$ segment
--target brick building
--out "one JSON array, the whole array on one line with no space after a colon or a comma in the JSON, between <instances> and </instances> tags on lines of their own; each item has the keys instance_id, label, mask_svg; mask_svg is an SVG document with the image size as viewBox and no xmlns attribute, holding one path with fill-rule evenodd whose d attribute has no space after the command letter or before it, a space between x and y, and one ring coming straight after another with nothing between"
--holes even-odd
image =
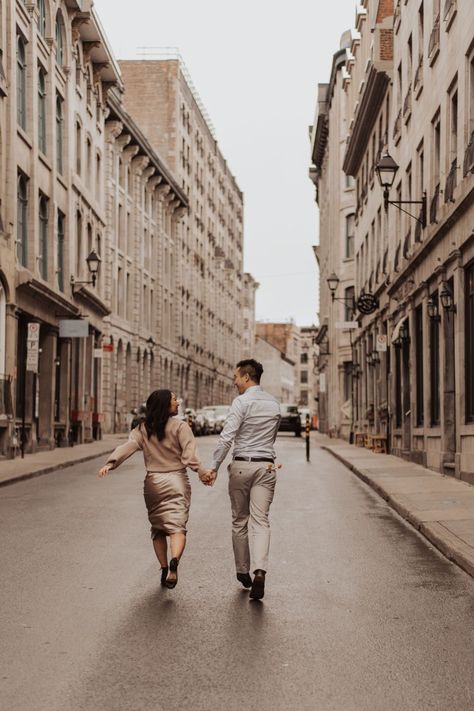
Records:
<instances>
[{"instance_id":1,"label":"brick building","mask_svg":"<svg viewBox=\"0 0 474 711\"><path fill-rule=\"evenodd\" d=\"M244 329L243 219L243 196L220 150L207 117L181 60L177 57L172 59L119 62L126 87L124 99L125 107L173 172L189 203L189 210L178 227L176 237L176 296L174 325L178 344L177 353L186 363L188 374L181 394L189 406L229 402L233 397L232 371L242 352L241 335L250 329Z\"/></svg>"}]
</instances>

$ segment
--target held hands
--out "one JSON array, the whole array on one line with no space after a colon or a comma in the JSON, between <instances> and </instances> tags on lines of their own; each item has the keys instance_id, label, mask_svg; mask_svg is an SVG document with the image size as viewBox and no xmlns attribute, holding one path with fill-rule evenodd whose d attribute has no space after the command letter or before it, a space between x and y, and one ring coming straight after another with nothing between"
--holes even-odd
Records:
<instances>
[{"instance_id":1,"label":"held hands","mask_svg":"<svg viewBox=\"0 0 474 711\"><path fill-rule=\"evenodd\" d=\"M217 472L215 470L211 469L204 474L200 475L199 476L199 477L203 484L207 486L213 486L217 476Z\"/></svg>"},{"instance_id":2,"label":"held hands","mask_svg":"<svg viewBox=\"0 0 474 711\"><path fill-rule=\"evenodd\" d=\"M99 471L98 475L101 479L102 478L108 475L108 474L112 468L113 467L109 464L105 464Z\"/></svg>"}]
</instances>

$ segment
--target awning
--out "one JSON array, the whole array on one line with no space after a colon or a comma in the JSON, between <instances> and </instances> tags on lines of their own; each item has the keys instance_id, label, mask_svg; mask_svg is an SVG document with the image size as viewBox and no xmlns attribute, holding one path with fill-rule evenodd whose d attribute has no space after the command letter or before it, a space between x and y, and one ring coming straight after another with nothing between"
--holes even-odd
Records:
<instances>
[{"instance_id":1,"label":"awning","mask_svg":"<svg viewBox=\"0 0 474 711\"><path fill-rule=\"evenodd\" d=\"M406 321L408 317L404 316L399 320L395 326L391 336L391 342L393 345L398 338L399 338L401 328L404 322Z\"/></svg>"}]
</instances>

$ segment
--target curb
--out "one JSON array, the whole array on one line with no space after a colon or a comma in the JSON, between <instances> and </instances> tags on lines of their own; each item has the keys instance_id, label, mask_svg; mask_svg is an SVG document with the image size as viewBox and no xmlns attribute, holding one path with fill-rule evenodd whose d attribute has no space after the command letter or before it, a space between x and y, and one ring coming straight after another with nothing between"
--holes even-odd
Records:
<instances>
[{"instance_id":1,"label":"curb","mask_svg":"<svg viewBox=\"0 0 474 711\"><path fill-rule=\"evenodd\" d=\"M21 474L11 476L10 478L0 481L0 488L14 484L23 481L41 476L62 469L89 461L110 453L114 451L115 447L111 447L111 448L99 453L86 455L74 460L67 461L48 466L38 470Z\"/></svg>"},{"instance_id":2,"label":"curb","mask_svg":"<svg viewBox=\"0 0 474 711\"><path fill-rule=\"evenodd\" d=\"M440 522L424 522L389 494L380 486L348 460L325 445L320 445L320 448L326 451L339 461L360 479L374 490L393 509L414 528L420 533L448 559L456 564L465 572L474 578L474 562L469 552L469 547L447 529Z\"/></svg>"}]
</instances>

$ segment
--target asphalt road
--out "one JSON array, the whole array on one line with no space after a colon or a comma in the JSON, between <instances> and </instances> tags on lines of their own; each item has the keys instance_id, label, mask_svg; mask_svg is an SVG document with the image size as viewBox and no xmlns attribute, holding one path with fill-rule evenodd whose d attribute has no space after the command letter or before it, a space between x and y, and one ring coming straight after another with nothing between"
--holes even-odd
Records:
<instances>
[{"instance_id":1,"label":"asphalt road","mask_svg":"<svg viewBox=\"0 0 474 711\"><path fill-rule=\"evenodd\" d=\"M5 711L235 711L251 707L262 711L305 710L312 711L473 710L474 581L444 558L327 452L313 448L311 465L305 462L303 440L280 434L276 445L283 465L272 511L273 540L265 600L252 603L234 579L225 467L213 489L203 487L194 476L188 547L181 564L178 588L170 592L159 587L159 569L152 552L142 494L143 465L139 454L103 481L95 477L100 461L87 463L0 490L1 584L0 708ZM210 454L215 437L198 441L205 462Z\"/></svg>"}]
</instances>

